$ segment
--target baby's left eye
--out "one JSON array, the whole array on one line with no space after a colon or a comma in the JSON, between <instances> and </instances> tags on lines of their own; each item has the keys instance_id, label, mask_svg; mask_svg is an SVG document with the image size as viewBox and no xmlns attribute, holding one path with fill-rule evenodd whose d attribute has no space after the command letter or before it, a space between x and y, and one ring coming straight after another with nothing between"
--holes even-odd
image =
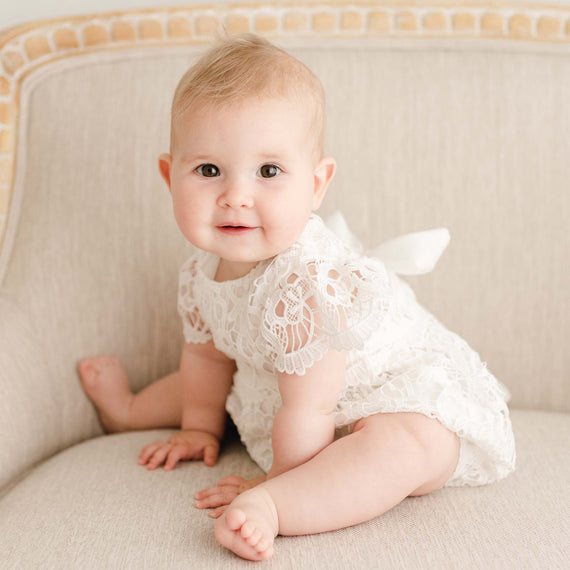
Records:
<instances>
[{"instance_id":1,"label":"baby's left eye","mask_svg":"<svg viewBox=\"0 0 570 570\"><path fill-rule=\"evenodd\" d=\"M277 166L273 164L264 164L259 170L259 174L264 178L271 178L277 176L281 171L281 169Z\"/></svg>"}]
</instances>

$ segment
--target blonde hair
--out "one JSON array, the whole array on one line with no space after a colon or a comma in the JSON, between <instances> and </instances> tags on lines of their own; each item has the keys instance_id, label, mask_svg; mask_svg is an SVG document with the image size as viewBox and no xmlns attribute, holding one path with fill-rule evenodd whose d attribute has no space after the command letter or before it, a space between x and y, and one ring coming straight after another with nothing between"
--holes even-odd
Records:
<instances>
[{"instance_id":1,"label":"blonde hair","mask_svg":"<svg viewBox=\"0 0 570 570\"><path fill-rule=\"evenodd\" d=\"M174 145L175 126L178 119L183 115L195 104L210 106L229 104L252 97L295 97L312 107L313 113L312 130L315 134L314 154L317 160L321 158L323 150L325 125L325 95L321 82L311 70L291 55L262 38L253 34L224 37L200 58L182 77L176 89L173 100L171 118L171 150Z\"/></svg>"}]
</instances>

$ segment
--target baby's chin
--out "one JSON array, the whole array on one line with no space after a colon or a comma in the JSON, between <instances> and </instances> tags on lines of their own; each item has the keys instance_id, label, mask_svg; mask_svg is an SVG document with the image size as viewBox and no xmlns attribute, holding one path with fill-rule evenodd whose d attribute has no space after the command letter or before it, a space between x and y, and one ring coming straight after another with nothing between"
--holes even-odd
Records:
<instances>
[{"instance_id":1,"label":"baby's chin","mask_svg":"<svg viewBox=\"0 0 570 570\"><path fill-rule=\"evenodd\" d=\"M235 246L232 247L230 242L222 246L219 241L206 238L202 239L195 233L192 235L185 234L186 239L195 247L212 254L228 262L238 264L250 264L255 265L263 261L270 260L279 254L289 249L299 238L304 228L300 228L299 231L287 232L287 236L282 234L271 240L267 239L268 235L265 231L263 243L260 243L260 240L253 238L251 245L244 242L240 243L239 236L235 236Z\"/></svg>"}]
</instances>

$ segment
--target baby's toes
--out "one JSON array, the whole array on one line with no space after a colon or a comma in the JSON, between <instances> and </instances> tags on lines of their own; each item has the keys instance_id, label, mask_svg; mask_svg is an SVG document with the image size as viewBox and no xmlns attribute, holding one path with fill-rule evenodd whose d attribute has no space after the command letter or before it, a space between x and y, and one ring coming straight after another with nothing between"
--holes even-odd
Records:
<instances>
[{"instance_id":1,"label":"baby's toes","mask_svg":"<svg viewBox=\"0 0 570 570\"><path fill-rule=\"evenodd\" d=\"M241 529L241 535L245 542L251 546L258 554L263 555L271 547L271 543L265 538L261 530L249 522L245 522Z\"/></svg>"},{"instance_id":2,"label":"baby's toes","mask_svg":"<svg viewBox=\"0 0 570 570\"><path fill-rule=\"evenodd\" d=\"M262 537L262 534L260 530L256 528L249 537L243 537L246 539L247 543L254 547L256 547Z\"/></svg>"},{"instance_id":3,"label":"baby's toes","mask_svg":"<svg viewBox=\"0 0 570 570\"><path fill-rule=\"evenodd\" d=\"M232 530L239 530L242 526L246 520L246 516L244 512L240 509L230 509L226 515L226 523L228 527Z\"/></svg>"},{"instance_id":4,"label":"baby's toes","mask_svg":"<svg viewBox=\"0 0 570 570\"><path fill-rule=\"evenodd\" d=\"M251 538L254 533L257 529L256 528L251 522L247 521L245 521L241 527L240 532L241 532L241 536L245 539L247 539Z\"/></svg>"},{"instance_id":5,"label":"baby's toes","mask_svg":"<svg viewBox=\"0 0 570 570\"><path fill-rule=\"evenodd\" d=\"M271 543L264 537L262 535L260 539L254 547L256 551L260 554L266 553L269 557L273 552L273 547Z\"/></svg>"},{"instance_id":6,"label":"baby's toes","mask_svg":"<svg viewBox=\"0 0 570 570\"><path fill-rule=\"evenodd\" d=\"M84 380L90 380L96 376L100 373L100 369L97 365L97 362L93 359L85 359L79 363L78 368L80 374Z\"/></svg>"},{"instance_id":7,"label":"baby's toes","mask_svg":"<svg viewBox=\"0 0 570 570\"><path fill-rule=\"evenodd\" d=\"M93 400L97 398L99 390L99 380L101 373L100 368L95 361L81 362L78 368L82 386L89 397Z\"/></svg>"}]
</instances>

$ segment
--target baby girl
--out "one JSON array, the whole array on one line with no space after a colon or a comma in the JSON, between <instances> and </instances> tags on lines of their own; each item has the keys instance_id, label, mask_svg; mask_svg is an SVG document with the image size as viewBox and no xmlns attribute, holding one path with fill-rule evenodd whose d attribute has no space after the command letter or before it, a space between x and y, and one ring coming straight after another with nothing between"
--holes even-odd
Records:
<instances>
[{"instance_id":1,"label":"baby girl","mask_svg":"<svg viewBox=\"0 0 570 570\"><path fill-rule=\"evenodd\" d=\"M181 268L178 304L185 340L179 370L133 395L121 364L111 356L84 359L79 367L84 389L97 408L104 428L110 432L166 427L181 428L170 438L142 448L139 464L171 470L180 460L202 460L211 467L216 461L228 411L248 452L267 474L249 481L232 475L195 495L197 508L214 508L215 534L219 542L245 559L262 560L272 556L275 536L311 534L342 528L377 517L409 496L420 496L450 485L479 485L499 480L514 470L515 448L504 390L465 341L444 327L417 302L411 289L378 259L360 254L333 234L316 214L336 170L335 160L323 154L325 107L323 88L315 75L302 62L262 39L249 35L226 39L207 52L181 79L173 99L170 153L159 156L159 170L170 190L175 218L182 233L196 249Z\"/></svg>"}]
</instances>

